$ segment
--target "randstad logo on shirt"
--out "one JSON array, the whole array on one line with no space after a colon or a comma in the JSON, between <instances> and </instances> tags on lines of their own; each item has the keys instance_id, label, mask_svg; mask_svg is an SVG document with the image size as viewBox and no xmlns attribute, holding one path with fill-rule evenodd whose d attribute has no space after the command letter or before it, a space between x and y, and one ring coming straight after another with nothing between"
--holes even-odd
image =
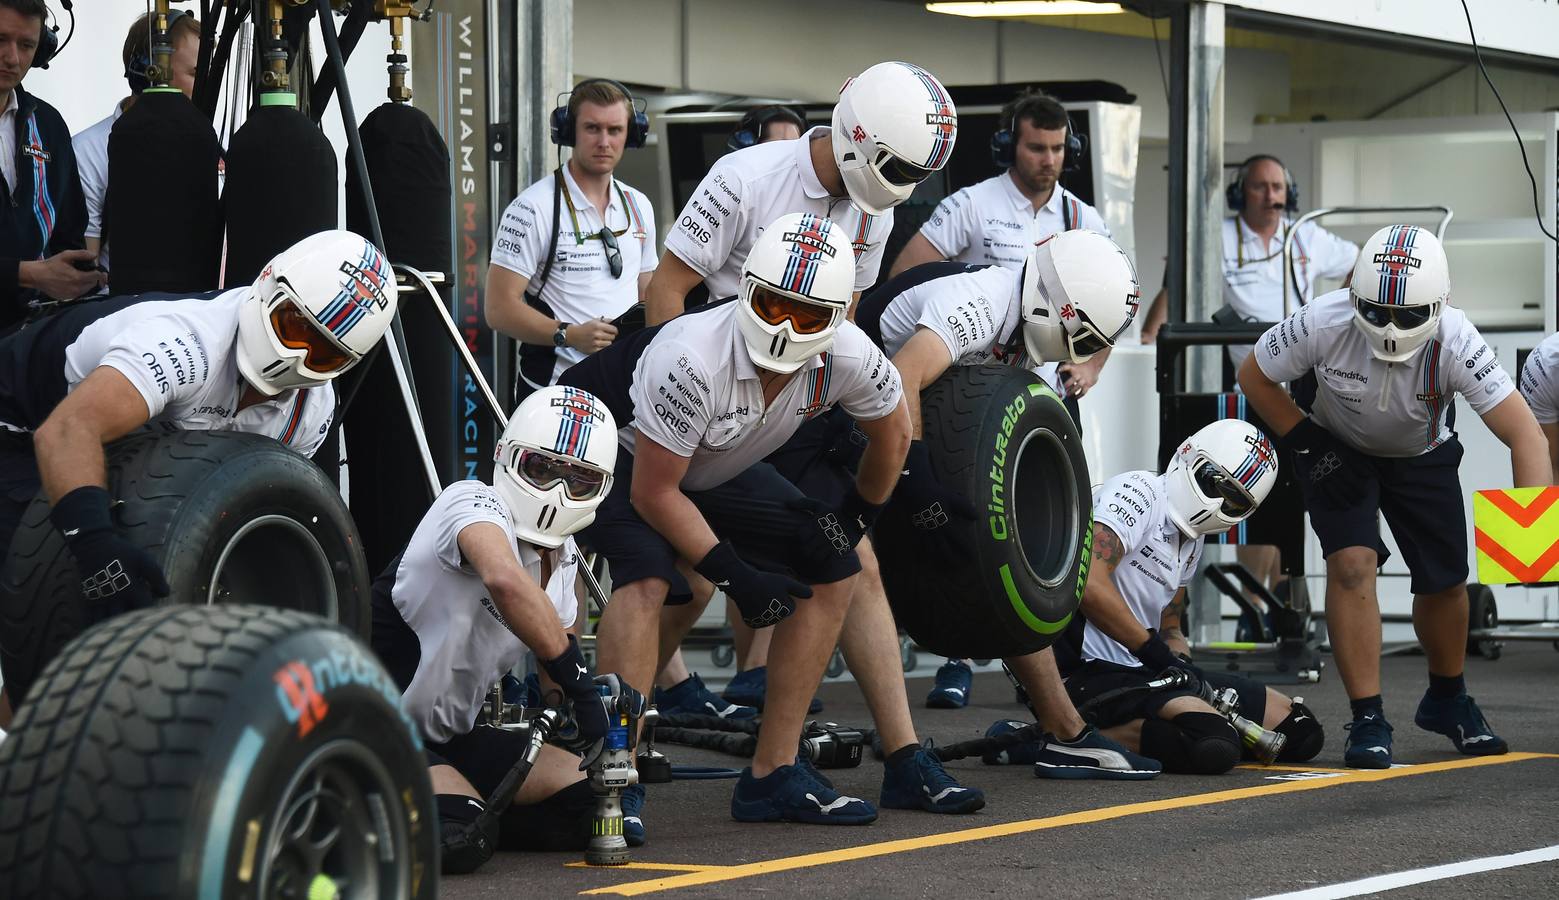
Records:
<instances>
[{"instance_id":1,"label":"randstad logo on shirt","mask_svg":"<svg viewBox=\"0 0 1559 900\"><path fill-rule=\"evenodd\" d=\"M1327 375L1343 379L1366 383L1368 382L1367 377L1360 373L1323 366L1323 370Z\"/></svg>"}]
</instances>

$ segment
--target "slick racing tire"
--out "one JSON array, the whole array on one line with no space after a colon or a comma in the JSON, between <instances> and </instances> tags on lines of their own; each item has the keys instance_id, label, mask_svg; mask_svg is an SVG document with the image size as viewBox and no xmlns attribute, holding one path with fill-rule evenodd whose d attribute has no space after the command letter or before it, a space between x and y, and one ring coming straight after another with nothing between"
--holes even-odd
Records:
<instances>
[{"instance_id":1,"label":"slick racing tire","mask_svg":"<svg viewBox=\"0 0 1559 900\"><path fill-rule=\"evenodd\" d=\"M172 591L160 604L255 603L311 612L339 622L362 637L370 627L370 576L355 525L340 495L315 464L267 436L230 432L182 431L166 435L133 437L106 447L108 489L117 502L111 514L120 534L159 560ZM64 644L91 624L71 552L50 521L48 500L40 494L25 511L0 575L0 665L11 702L19 702L40 670Z\"/></svg>"},{"instance_id":2,"label":"slick racing tire","mask_svg":"<svg viewBox=\"0 0 1559 900\"><path fill-rule=\"evenodd\" d=\"M302 613L255 606L221 605L208 607L162 607L135 612L98 624L66 646L40 675L0 750L0 891L5 898L118 898L433 897L437 891L438 827L428 772L414 726L399 711L399 690L370 651L339 625Z\"/></svg>"},{"instance_id":3,"label":"slick racing tire","mask_svg":"<svg viewBox=\"0 0 1559 900\"><path fill-rule=\"evenodd\" d=\"M923 437L940 481L963 493L977 509L976 521L942 526L967 528L975 551L969 560L952 560L931 548L925 532L915 529L904 515L884 514L874 530L883 580L897 621L919 646L941 656L991 658L1025 655L1046 648L1060 635L1080 602L1091 548L1091 496L1089 476L1079 434L1059 398L1030 371L1004 366L953 367L922 393Z\"/></svg>"}]
</instances>

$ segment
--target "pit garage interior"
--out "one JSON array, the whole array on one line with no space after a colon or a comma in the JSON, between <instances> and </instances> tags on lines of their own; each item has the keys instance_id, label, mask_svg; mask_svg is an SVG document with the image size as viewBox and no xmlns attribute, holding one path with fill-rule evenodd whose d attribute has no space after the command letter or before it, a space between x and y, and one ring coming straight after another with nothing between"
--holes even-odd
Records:
<instances>
[{"instance_id":1,"label":"pit garage interior","mask_svg":"<svg viewBox=\"0 0 1559 900\"><path fill-rule=\"evenodd\" d=\"M627 152L615 175L648 195L662 240L746 109L782 102L824 125L842 81L878 60L907 60L934 72L957 101L961 131L952 161L900 208L883 267L947 194L996 173L986 148L1003 102L1028 85L1060 96L1088 141L1085 166L1061 182L1094 205L1135 264L1144 299L1167 290L1171 325L1206 323L1222 304L1224 191L1240 161L1259 153L1280 157L1298 185L1300 210L1367 208L1325 216L1323 226L1355 244L1397 220L1442 229L1458 305L1513 374L1557 323L1559 215L1559 3L1536 0L1264 0L942 4L903 0L418 0L403 27L412 104L434 123L449 151L449 264L431 287L501 405L514 378L515 344L484 326L483 279L498 217L518 192L560 164L546 116L583 78L616 78L646 102L648 144ZM650 838L626 866L590 866L575 853L500 853L477 874L437 879L436 895L452 898L583 895L917 897L1039 892L1076 896L1304 898L1471 896L1550 897L1559 891L1559 585L1489 584L1476 591L1467 672L1470 689L1513 748L1507 756L1464 757L1410 724L1425 665L1411 626L1412 596L1394 537L1379 585L1385 644L1382 691L1396 728L1396 766L1375 772L1344 767L1341 742L1350 711L1326 641L1323 552L1294 495L1289 506L1261 511L1263 533L1283 536L1310 656L1233 645L1240 604L1208 575L1191 583L1188 635L1202 656L1301 695L1327 729L1327 749L1305 765L1241 765L1221 777L1166 775L1142 783L1035 780L1028 767L956 761L948 769L990 798L980 814L949 818L893 811L865 829L743 825L730 820L728 780L688 778L650 786L643 816ZM436 481L489 477L497 423L436 318L424 313L404 340L426 454L407 418L383 426L397 458L375 476L400 478L397 498L361 505L367 483L347 465L339 480L375 564L373 541L403 541ZM1178 351L1140 341L1141 316L1113 350L1107 376L1081 402L1082 441L1092 484L1130 469L1158 469L1202 406L1174 401L1221 391L1221 344L1191 327ZM77 2L70 42L54 67L27 75L26 90L53 103L74 131L100 119L120 93L118 45L141 0ZM960 711L921 708L940 657L904 639L903 660L916 728L937 746L978 739L993 718L1027 718L998 662L976 660L972 703ZM1463 400L1456 401L1463 493L1511 485L1509 453ZM344 66L358 121L383 100L390 26L370 22ZM716 692L734 675L724 603L715 599L687 646L688 665ZM825 720L867 729L872 719L847 668L833 664L819 691ZM344 224L353 158L336 98L317 120L336 153ZM841 789L874 798L881 770L869 752L861 766L828 772ZM728 753L659 743L676 767L740 768ZM215 126L225 142L245 117L224 92ZM314 74L330 68L318 22L310 38ZM1341 285L1336 280L1292 289L1294 307ZM1203 567L1235 563L1234 547L1209 544Z\"/></svg>"}]
</instances>

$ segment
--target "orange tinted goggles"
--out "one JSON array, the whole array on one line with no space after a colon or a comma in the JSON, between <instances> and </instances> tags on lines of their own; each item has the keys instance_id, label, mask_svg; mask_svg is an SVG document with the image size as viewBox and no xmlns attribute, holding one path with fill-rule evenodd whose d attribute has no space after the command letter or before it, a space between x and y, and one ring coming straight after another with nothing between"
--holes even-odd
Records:
<instances>
[{"instance_id":1,"label":"orange tinted goggles","mask_svg":"<svg viewBox=\"0 0 1559 900\"><path fill-rule=\"evenodd\" d=\"M290 301L282 301L275 306L270 315L270 320L275 333L284 346L305 351L304 366L317 373L326 374L341 370L353 362L352 354L332 341L312 320L309 316Z\"/></svg>"},{"instance_id":2,"label":"orange tinted goggles","mask_svg":"<svg viewBox=\"0 0 1559 900\"><path fill-rule=\"evenodd\" d=\"M825 330L834 320L835 309L802 301L771 291L760 286L754 286L751 299L753 309L762 321L772 325L781 325L788 321L797 334L814 334Z\"/></svg>"}]
</instances>

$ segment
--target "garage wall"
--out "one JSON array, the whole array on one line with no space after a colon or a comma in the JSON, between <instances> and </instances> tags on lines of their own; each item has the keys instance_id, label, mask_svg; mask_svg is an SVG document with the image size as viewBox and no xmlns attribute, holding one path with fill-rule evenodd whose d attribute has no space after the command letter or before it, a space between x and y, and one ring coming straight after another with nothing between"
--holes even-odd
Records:
<instances>
[{"instance_id":1,"label":"garage wall","mask_svg":"<svg viewBox=\"0 0 1559 900\"><path fill-rule=\"evenodd\" d=\"M829 101L844 79L877 60L902 59L924 65L947 84L962 85L1028 80L1102 79L1119 83L1137 95L1143 110L1143 137L1168 137L1168 107L1153 40L1012 22L1002 23L928 13L908 3L791 0L785 4L712 0L575 0L574 56L577 73L667 87ZM1289 86L1285 56L1269 50L1230 48L1226 81L1227 128L1230 140L1246 140L1257 112L1270 115L1287 113ZM634 36L636 51L623 52L622 34ZM1167 67L1167 30L1162 48Z\"/></svg>"}]
</instances>

